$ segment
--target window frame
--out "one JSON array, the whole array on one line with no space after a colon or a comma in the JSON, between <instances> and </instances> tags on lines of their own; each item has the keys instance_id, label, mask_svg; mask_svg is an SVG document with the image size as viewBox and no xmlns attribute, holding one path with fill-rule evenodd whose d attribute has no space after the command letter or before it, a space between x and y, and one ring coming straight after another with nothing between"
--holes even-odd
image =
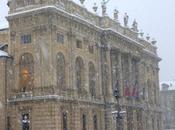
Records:
<instances>
[{"instance_id":1,"label":"window frame","mask_svg":"<svg viewBox=\"0 0 175 130\"><path fill-rule=\"evenodd\" d=\"M28 44L32 43L32 35L30 34L23 34L25 35L21 35L20 39L20 43L23 44Z\"/></svg>"},{"instance_id":2,"label":"window frame","mask_svg":"<svg viewBox=\"0 0 175 130\"><path fill-rule=\"evenodd\" d=\"M76 48L81 49L83 49L83 44L82 40L77 39L76 42Z\"/></svg>"},{"instance_id":3,"label":"window frame","mask_svg":"<svg viewBox=\"0 0 175 130\"><path fill-rule=\"evenodd\" d=\"M60 32L57 32L56 37L57 35L56 39L57 37L56 41L57 39L57 43L62 44L66 43L65 42L65 37L64 33Z\"/></svg>"}]
</instances>

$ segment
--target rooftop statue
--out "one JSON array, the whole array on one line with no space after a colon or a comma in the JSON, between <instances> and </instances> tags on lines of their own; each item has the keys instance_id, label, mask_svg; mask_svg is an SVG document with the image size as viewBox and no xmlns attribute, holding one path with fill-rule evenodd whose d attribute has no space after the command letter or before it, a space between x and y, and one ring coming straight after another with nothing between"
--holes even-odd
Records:
<instances>
[{"instance_id":1,"label":"rooftop statue","mask_svg":"<svg viewBox=\"0 0 175 130\"><path fill-rule=\"evenodd\" d=\"M137 32L138 30L138 24L135 18L132 25L132 30Z\"/></svg>"},{"instance_id":2,"label":"rooftop statue","mask_svg":"<svg viewBox=\"0 0 175 130\"><path fill-rule=\"evenodd\" d=\"M83 5L85 1L86 0L80 0L80 3Z\"/></svg>"},{"instance_id":3,"label":"rooftop statue","mask_svg":"<svg viewBox=\"0 0 175 130\"><path fill-rule=\"evenodd\" d=\"M118 22L118 14L119 12L116 8L114 11L114 20Z\"/></svg>"},{"instance_id":4,"label":"rooftop statue","mask_svg":"<svg viewBox=\"0 0 175 130\"><path fill-rule=\"evenodd\" d=\"M105 0L107 1L103 0L102 3L102 16L105 16L106 14L106 7L107 9L106 4L111 0Z\"/></svg>"},{"instance_id":5,"label":"rooftop statue","mask_svg":"<svg viewBox=\"0 0 175 130\"><path fill-rule=\"evenodd\" d=\"M128 25L128 23L129 17L127 13L125 13L124 18L124 26L127 27Z\"/></svg>"},{"instance_id":6,"label":"rooftop statue","mask_svg":"<svg viewBox=\"0 0 175 130\"><path fill-rule=\"evenodd\" d=\"M95 2L93 8L94 12L98 12L97 11L98 8L96 3Z\"/></svg>"}]
</instances>

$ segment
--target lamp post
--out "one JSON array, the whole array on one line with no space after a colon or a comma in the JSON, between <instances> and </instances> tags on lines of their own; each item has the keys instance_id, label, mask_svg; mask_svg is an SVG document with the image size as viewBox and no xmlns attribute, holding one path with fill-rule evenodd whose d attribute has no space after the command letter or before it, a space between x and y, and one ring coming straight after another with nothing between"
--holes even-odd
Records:
<instances>
[{"instance_id":1,"label":"lamp post","mask_svg":"<svg viewBox=\"0 0 175 130\"><path fill-rule=\"evenodd\" d=\"M29 118L29 114L23 114L22 117L22 130L29 130L30 121Z\"/></svg>"},{"instance_id":2,"label":"lamp post","mask_svg":"<svg viewBox=\"0 0 175 130\"><path fill-rule=\"evenodd\" d=\"M120 95L119 90L120 89L116 88L114 90L114 97L116 98L117 102L117 111L113 111L112 113L114 121L115 119L116 121L116 128L117 130L121 130L120 123L123 118L125 113L126 113L126 111L122 111L121 108L120 103L119 105L119 101Z\"/></svg>"}]
</instances>

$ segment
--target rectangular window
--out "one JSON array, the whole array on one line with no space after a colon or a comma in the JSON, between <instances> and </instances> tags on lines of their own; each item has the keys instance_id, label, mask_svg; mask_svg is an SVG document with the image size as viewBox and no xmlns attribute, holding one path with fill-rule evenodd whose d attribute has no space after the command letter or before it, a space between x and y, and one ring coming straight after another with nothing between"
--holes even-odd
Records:
<instances>
[{"instance_id":1,"label":"rectangular window","mask_svg":"<svg viewBox=\"0 0 175 130\"><path fill-rule=\"evenodd\" d=\"M64 35L62 33L58 33L57 36L57 42L61 44L64 44Z\"/></svg>"},{"instance_id":2,"label":"rectangular window","mask_svg":"<svg viewBox=\"0 0 175 130\"><path fill-rule=\"evenodd\" d=\"M82 116L83 120L82 118L83 122L83 130L87 130L86 127L86 115L83 114L83 118Z\"/></svg>"},{"instance_id":3,"label":"rectangular window","mask_svg":"<svg viewBox=\"0 0 175 130\"><path fill-rule=\"evenodd\" d=\"M7 116L7 130L11 130L11 123L10 118L11 117Z\"/></svg>"},{"instance_id":4,"label":"rectangular window","mask_svg":"<svg viewBox=\"0 0 175 130\"><path fill-rule=\"evenodd\" d=\"M82 49L82 41L78 40L76 42L76 47Z\"/></svg>"},{"instance_id":5,"label":"rectangular window","mask_svg":"<svg viewBox=\"0 0 175 130\"><path fill-rule=\"evenodd\" d=\"M31 34L26 34L28 35L22 35L21 38L21 43L23 44L27 44L32 42Z\"/></svg>"},{"instance_id":6,"label":"rectangular window","mask_svg":"<svg viewBox=\"0 0 175 130\"><path fill-rule=\"evenodd\" d=\"M97 115L94 115L93 120L94 130L98 130L98 124L97 119Z\"/></svg>"},{"instance_id":7,"label":"rectangular window","mask_svg":"<svg viewBox=\"0 0 175 130\"><path fill-rule=\"evenodd\" d=\"M88 46L89 52L89 53L93 54L94 52L94 47L91 45Z\"/></svg>"}]
</instances>

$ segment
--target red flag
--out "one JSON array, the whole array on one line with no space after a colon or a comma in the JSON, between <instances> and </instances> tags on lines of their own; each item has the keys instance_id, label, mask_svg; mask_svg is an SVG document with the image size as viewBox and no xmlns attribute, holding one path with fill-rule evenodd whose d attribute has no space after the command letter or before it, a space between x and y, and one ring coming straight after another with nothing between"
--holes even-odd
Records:
<instances>
[{"instance_id":1,"label":"red flag","mask_svg":"<svg viewBox=\"0 0 175 130\"><path fill-rule=\"evenodd\" d=\"M139 96L139 93L138 86L137 81L133 87L132 92L132 97L138 98L137 97Z\"/></svg>"},{"instance_id":2,"label":"red flag","mask_svg":"<svg viewBox=\"0 0 175 130\"><path fill-rule=\"evenodd\" d=\"M136 87L134 86L132 90L132 95L130 96L135 97L136 95Z\"/></svg>"},{"instance_id":3,"label":"red flag","mask_svg":"<svg viewBox=\"0 0 175 130\"><path fill-rule=\"evenodd\" d=\"M130 95L130 90L128 82L126 80L124 87L124 96L129 97Z\"/></svg>"}]
</instances>

